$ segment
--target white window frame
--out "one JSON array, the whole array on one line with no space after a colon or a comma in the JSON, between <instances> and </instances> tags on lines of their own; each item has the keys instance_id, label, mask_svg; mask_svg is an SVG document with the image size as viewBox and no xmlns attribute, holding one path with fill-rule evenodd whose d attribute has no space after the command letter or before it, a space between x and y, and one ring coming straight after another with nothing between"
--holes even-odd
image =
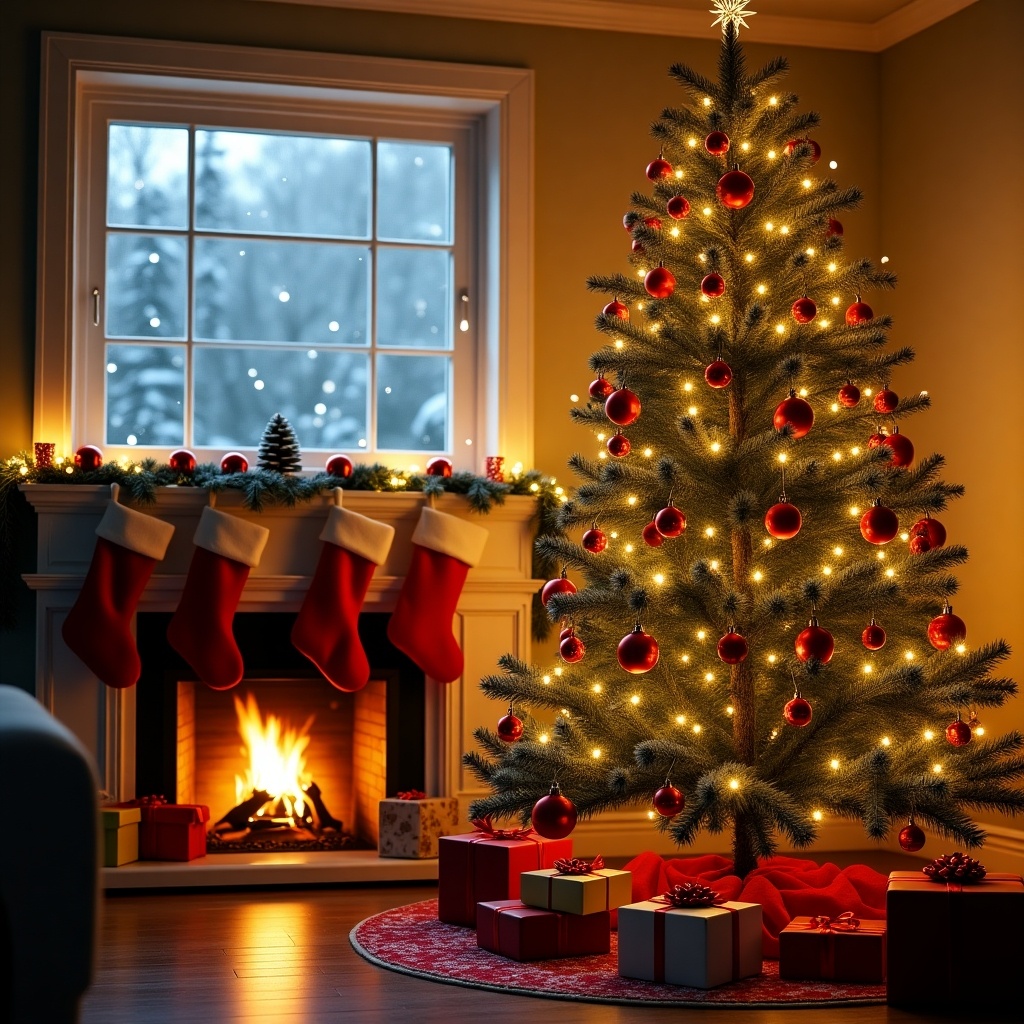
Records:
<instances>
[{"instance_id":1,"label":"white window frame","mask_svg":"<svg viewBox=\"0 0 1024 1024\"><path fill-rule=\"evenodd\" d=\"M152 90L170 82L192 84L200 95L213 85L219 93L260 94L295 109L341 98L363 112L384 105L421 110L423 118L475 124L479 188L474 245L479 265L470 304L475 334L475 415L454 438L453 460L458 468L482 473L485 455L498 454L531 467L533 458L533 146L533 72L518 69L44 32L42 42L42 90L40 148L39 260L34 438L54 441L64 454L98 438L82 436L80 409L84 406L86 381L75 356L93 316L93 286L81 273L85 202L90 190L87 153L78 151L89 128L89 108L97 99L132 84ZM400 462L383 453L379 461Z\"/></svg>"}]
</instances>

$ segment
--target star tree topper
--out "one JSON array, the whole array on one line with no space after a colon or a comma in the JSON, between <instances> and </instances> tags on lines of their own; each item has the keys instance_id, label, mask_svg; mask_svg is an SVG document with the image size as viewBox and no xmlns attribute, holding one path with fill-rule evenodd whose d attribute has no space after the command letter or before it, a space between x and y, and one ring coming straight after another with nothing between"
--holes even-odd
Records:
<instances>
[{"instance_id":1,"label":"star tree topper","mask_svg":"<svg viewBox=\"0 0 1024 1024\"><path fill-rule=\"evenodd\" d=\"M729 24L733 24L737 33L741 27L749 28L744 18L758 13L751 10L747 10L746 7L750 0L713 0L715 8L708 12L719 15L712 24L712 28L720 23L724 32Z\"/></svg>"}]
</instances>

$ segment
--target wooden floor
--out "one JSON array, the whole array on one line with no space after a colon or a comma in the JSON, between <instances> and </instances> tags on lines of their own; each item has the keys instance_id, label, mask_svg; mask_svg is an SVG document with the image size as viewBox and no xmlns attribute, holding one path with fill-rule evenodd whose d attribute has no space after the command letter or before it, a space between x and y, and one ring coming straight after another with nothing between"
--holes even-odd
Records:
<instances>
[{"instance_id":1,"label":"wooden floor","mask_svg":"<svg viewBox=\"0 0 1024 1024\"><path fill-rule=\"evenodd\" d=\"M627 1021L722 1024L907 1024L941 1019L876 1006L817 1010L739 1011L613 1006L508 995L415 979L379 968L358 957L348 943L348 933L358 921L382 910L436 896L436 885L382 885L356 888L180 892L148 895L118 894L105 898L96 977L83 1005L82 1024L318 1024L338 1021L353 1024L460 1024L552 1021L561 1024L616 1024Z\"/></svg>"}]
</instances>

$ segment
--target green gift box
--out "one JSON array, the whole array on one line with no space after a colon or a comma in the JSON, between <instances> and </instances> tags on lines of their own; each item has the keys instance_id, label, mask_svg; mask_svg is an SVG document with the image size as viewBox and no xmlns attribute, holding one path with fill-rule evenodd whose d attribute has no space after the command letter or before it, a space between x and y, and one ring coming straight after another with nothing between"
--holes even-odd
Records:
<instances>
[{"instance_id":1,"label":"green gift box","mask_svg":"<svg viewBox=\"0 0 1024 1024\"><path fill-rule=\"evenodd\" d=\"M101 821L103 832L103 866L114 867L138 860L139 850L139 826L142 816L141 809L137 807L101 807Z\"/></svg>"},{"instance_id":2,"label":"green gift box","mask_svg":"<svg viewBox=\"0 0 1024 1024\"><path fill-rule=\"evenodd\" d=\"M520 881L520 899L527 906L581 915L613 910L632 901L632 872L605 868L598 865L585 872L577 871L568 873L558 867L523 872Z\"/></svg>"}]
</instances>

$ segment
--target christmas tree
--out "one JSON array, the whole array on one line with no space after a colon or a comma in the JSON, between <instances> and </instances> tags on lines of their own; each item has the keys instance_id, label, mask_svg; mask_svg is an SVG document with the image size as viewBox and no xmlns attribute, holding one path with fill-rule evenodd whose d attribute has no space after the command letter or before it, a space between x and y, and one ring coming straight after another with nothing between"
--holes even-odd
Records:
<instances>
[{"instance_id":1,"label":"christmas tree","mask_svg":"<svg viewBox=\"0 0 1024 1024\"><path fill-rule=\"evenodd\" d=\"M681 64L670 69L691 102L665 110L652 128L660 154L647 167L650 190L633 194L624 222L631 234L633 275L594 276L588 286L611 299L595 323L608 342L591 356L591 402L572 414L593 436L596 457L575 454L569 462L580 482L560 510L566 536L541 538L541 551L584 581L578 588L563 574L542 591L549 617L562 627L561 665L547 672L507 656L481 689L511 707L496 732L482 727L465 762L494 793L473 803L471 814L532 820L542 834L566 834L580 816L628 806L647 807L655 824L685 846L702 830L731 833L736 872L744 876L784 838L797 848L813 844L822 820L855 819L878 841L896 831L905 850L920 850L929 831L974 848L986 838L968 810L1024 808L1022 735L985 736L977 711L1002 704L1017 691L1014 682L991 675L1010 650L1003 641L968 646L966 626L947 604L958 587L951 570L968 556L934 517L964 490L941 479L942 455L916 453L902 425L929 404L927 393L897 396L889 386L892 370L914 358L910 347L889 345L890 320L865 301L896 284L893 273L844 254L842 216L859 204L862 193L829 180L810 132L820 121L778 85L788 66L782 57L749 75L737 36L743 3L717 3L724 25L717 83Z\"/></svg>"},{"instance_id":2,"label":"christmas tree","mask_svg":"<svg viewBox=\"0 0 1024 1024\"><path fill-rule=\"evenodd\" d=\"M300 472L301 462L299 444L293 429L287 419L277 412L268 422L263 434L258 451L258 468L275 471L282 474Z\"/></svg>"}]
</instances>

